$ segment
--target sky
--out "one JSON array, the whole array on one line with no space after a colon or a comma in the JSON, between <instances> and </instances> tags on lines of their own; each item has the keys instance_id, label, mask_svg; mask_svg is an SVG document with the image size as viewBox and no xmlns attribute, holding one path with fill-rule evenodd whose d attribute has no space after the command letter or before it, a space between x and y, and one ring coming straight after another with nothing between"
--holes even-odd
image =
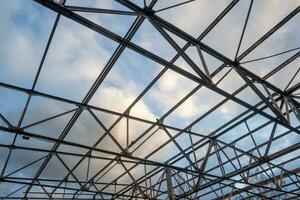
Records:
<instances>
[{"instance_id":1,"label":"sky","mask_svg":"<svg viewBox=\"0 0 300 200\"><path fill-rule=\"evenodd\" d=\"M60 19L36 85L35 90L74 101L81 102L91 86L103 69L117 47L117 43L62 16ZM3 0L0 9L0 82L27 88L31 88L56 16L55 13L31 1L13 0L15 1ZM133 103L135 99L145 88L165 67L131 50L126 48L90 101L90 105L122 113ZM198 85L194 82L171 70L167 70L130 111L130 115L155 122ZM157 15L197 38L205 29L231 1L225 0L217 0L213 4L208 0L198 0L194 2L157 13ZM270 0L268 1L254 1L240 51L243 52L283 18L300 4L300 0ZM231 59L234 58L250 1L240 1L216 27L201 41ZM164 120L164 124L180 128L184 128L225 98L224 97L202 86L193 96L189 98ZM298 14L241 61L246 61L270 55L300 46L300 15ZM145 20L131 41L169 61L176 55L176 51L156 30L149 21ZM37 96L33 96L21 126L27 126L37 121L77 108L73 105ZM95 120L88 111L84 110L64 140L91 146L106 132ZM157 126L142 138L151 138L132 154L143 159L157 147L165 146L158 152L148 159L163 162L180 152L173 143L164 144L170 138L161 128L151 136ZM204 135L208 134L247 109L231 101L227 101L224 105L193 126L193 131ZM17 125L27 98L27 94L0 87L0 111L12 124ZM77 13L123 37L134 21L136 17L85 13ZM26 128L25 130L57 139L74 112L66 115L44 123ZM262 78L282 62L298 51L294 51L281 56L242 65ZM266 80L283 90L299 67L300 62L299 58ZM42 152L23 152L14 149L6 173L11 172L30 162L46 155ZM129 10L112 0L67 0L66 5L89 6L110 9ZM233 69L217 86L229 93L233 93L245 83ZM44 178L60 178L68 172L55 156L40 176ZM110 132L123 147L126 148L126 120L122 119ZM139 137L151 125L130 119L130 143ZM271 153L300 141L294 132L272 144ZM53 144L31 138L28 142L17 136L16 144L22 146L51 149ZM219 138L223 141L228 142L247 133L246 125L242 124ZM236 96L253 106L261 100L248 88ZM93 111L107 129L113 124L117 117L111 114L98 111ZM265 128L253 133L254 138L261 144L269 139L272 123ZM107 135L96 147L117 152L121 151ZM41 162L20 171L14 176L21 177L33 177ZM125 171L117 164L101 181L108 182ZM222 63L208 54L204 53L210 74ZM188 134L184 133L175 139L184 150L191 145ZM267 121L264 117L257 115L248 121L251 130ZM73 172L81 180L85 180L87 160L86 160ZM197 65L202 66L195 47L189 47L186 52ZM90 174L93 174L108 162L92 159ZM0 132L0 144L12 144L13 134ZM159 1L154 7L154 11L183 1ZM193 74L192 68L180 57L174 64ZM6 195L18 187L0 183L0 193ZM250 137L246 137L237 144L244 150L253 148L253 143L249 144ZM58 150L85 153L86 150L61 145ZM8 149L0 148L0 170L8 153ZM62 156L71 168L79 158ZM230 69L225 67L213 79L214 84ZM195 152L198 158L204 157L207 145ZM143 174L143 169L137 167L132 172L137 179ZM171 37L182 47L186 43L170 33ZM295 116L291 115L292 126L300 125ZM299 73L289 87L299 83L300 78ZM187 161L183 159L175 165L186 167ZM275 136L287 130L279 126ZM208 168L216 165L216 160L210 159ZM179 133L169 128L171 136ZM142 140L131 147L132 151L140 144ZM144 1L134 0L138 5L142 6ZM125 174L123 182L130 180L129 176ZM194 136L193 140L198 141L202 138ZM16 193L21 195L24 189ZM108 193L113 189L107 188ZM5 126L1 120L0 125Z\"/></svg>"}]
</instances>

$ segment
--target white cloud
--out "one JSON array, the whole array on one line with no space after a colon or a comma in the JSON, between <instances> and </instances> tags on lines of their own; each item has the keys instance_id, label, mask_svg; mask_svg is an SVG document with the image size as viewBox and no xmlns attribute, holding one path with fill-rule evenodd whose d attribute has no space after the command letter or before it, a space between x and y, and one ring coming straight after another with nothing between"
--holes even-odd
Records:
<instances>
[{"instance_id":1,"label":"white cloud","mask_svg":"<svg viewBox=\"0 0 300 200\"><path fill-rule=\"evenodd\" d=\"M0 57L1 71L0 80L21 85L30 85L34 77L34 74L37 70L39 62L41 58L47 37L48 31L51 28L47 25L52 23L52 14L44 8L39 8L41 12L36 12L36 4L29 3L29 4L22 1L2 1L0 22L1 26L0 39L1 44L0 53ZM35 36L38 31L41 35L39 37ZM39 23L39 20L43 21L45 23ZM28 15L28 13L32 13L32 15Z\"/></svg>"},{"instance_id":2,"label":"white cloud","mask_svg":"<svg viewBox=\"0 0 300 200\"><path fill-rule=\"evenodd\" d=\"M186 78L172 71L168 70L158 82L156 86L150 91L150 99L154 102L156 102L152 104L157 104L163 106L164 110L161 112L165 112L173 106L180 100L190 91L196 86L196 83L192 82Z\"/></svg>"}]
</instances>

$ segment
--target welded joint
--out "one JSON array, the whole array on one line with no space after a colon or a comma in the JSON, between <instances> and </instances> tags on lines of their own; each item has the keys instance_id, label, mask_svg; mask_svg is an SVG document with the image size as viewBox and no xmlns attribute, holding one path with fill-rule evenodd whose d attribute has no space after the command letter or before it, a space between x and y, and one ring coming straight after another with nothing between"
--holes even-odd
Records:
<instances>
[{"instance_id":1,"label":"welded joint","mask_svg":"<svg viewBox=\"0 0 300 200\"><path fill-rule=\"evenodd\" d=\"M52 152L48 154L52 155L50 156L58 156L57 152Z\"/></svg>"},{"instance_id":2,"label":"welded joint","mask_svg":"<svg viewBox=\"0 0 300 200\"><path fill-rule=\"evenodd\" d=\"M66 176L63 180L63 182L67 182L68 180L68 176Z\"/></svg>"},{"instance_id":3,"label":"welded joint","mask_svg":"<svg viewBox=\"0 0 300 200\"><path fill-rule=\"evenodd\" d=\"M145 17L150 17L154 15L155 13L156 12L152 9L148 7L144 7L142 11L142 15L143 13Z\"/></svg>"},{"instance_id":4,"label":"welded joint","mask_svg":"<svg viewBox=\"0 0 300 200\"><path fill-rule=\"evenodd\" d=\"M209 138L209 142L213 143L211 144L216 144L217 142L217 136L210 136Z\"/></svg>"},{"instance_id":5,"label":"welded joint","mask_svg":"<svg viewBox=\"0 0 300 200\"><path fill-rule=\"evenodd\" d=\"M159 128L161 129L165 128L163 126L163 121L165 120L161 119L163 120L159 120L157 117L156 120L156 121Z\"/></svg>"},{"instance_id":6,"label":"welded joint","mask_svg":"<svg viewBox=\"0 0 300 200\"><path fill-rule=\"evenodd\" d=\"M125 113L124 111L124 116L128 118L129 116L130 118L130 113L131 109L127 110Z\"/></svg>"},{"instance_id":7,"label":"welded joint","mask_svg":"<svg viewBox=\"0 0 300 200\"><path fill-rule=\"evenodd\" d=\"M6 147L12 150L16 149L15 145L13 144L9 145Z\"/></svg>"},{"instance_id":8,"label":"welded joint","mask_svg":"<svg viewBox=\"0 0 300 200\"><path fill-rule=\"evenodd\" d=\"M24 129L16 126L12 126L10 129L14 132L23 132L24 130Z\"/></svg>"},{"instance_id":9,"label":"welded joint","mask_svg":"<svg viewBox=\"0 0 300 200\"><path fill-rule=\"evenodd\" d=\"M80 189L82 191L89 191L89 187L87 185L83 185Z\"/></svg>"},{"instance_id":10,"label":"welded joint","mask_svg":"<svg viewBox=\"0 0 300 200\"><path fill-rule=\"evenodd\" d=\"M266 154L265 156L260 157L259 156L258 161L264 163L269 161L269 158Z\"/></svg>"},{"instance_id":11,"label":"welded joint","mask_svg":"<svg viewBox=\"0 0 300 200\"><path fill-rule=\"evenodd\" d=\"M115 160L117 164L121 164L121 158L119 157L118 156Z\"/></svg>"},{"instance_id":12,"label":"welded joint","mask_svg":"<svg viewBox=\"0 0 300 200\"><path fill-rule=\"evenodd\" d=\"M128 157L132 157L132 152L131 152L127 149L125 149L125 151L123 153L124 156Z\"/></svg>"},{"instance_id":13,"label":"welded joint","mask_svg":"<svg viewBox=\"0 0 300 200\"><path fill-rule=\"evenodd\" d=\"M37 96L37 92L33 90L28 89L28 90L25 91L25 94L26 92L29 96L33 97L31 96Z\"/></svg>"},{"instance_id":14,"label":"welded joint","mask_svg":"<svg viewBox=\"0 0 300 200\"><path fill-rule=\"evenodd\" d=\"M91 157L92 155L91 156L92 152L90 151L88 151L86 155L87 157Z\"/></svg>"},{"instance_id":15,"label":"welded joint","mask_svg":"<svg viewBox=\"0 0 300 200\"><path fill-rule=\"evenodd\" d=\"M82 110L88 110L90 108L86 105L78 104L80 105L77 105L78 108Z\"/></svg>"},{"instance_id":16,"label":"welded joint","mask_svg":"<svg viewBox=\"0 0 300 200\"><path fill-rule=\"evenodd\" d=\"M190 126L186 128L187 133L188 132L191 132L192 130L192 126Z\"/></svg>"}]
</instances>

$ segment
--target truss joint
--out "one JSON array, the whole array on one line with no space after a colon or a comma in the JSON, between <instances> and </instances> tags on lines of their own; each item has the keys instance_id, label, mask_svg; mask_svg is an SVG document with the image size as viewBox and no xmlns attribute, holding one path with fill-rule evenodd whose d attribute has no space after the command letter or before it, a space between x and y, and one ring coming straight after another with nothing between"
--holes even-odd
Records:
<instances>
[{"instance_id":1,"label":"truss joint","mask_svg":"<svg viewBox=\"0 0 300 200\"><path fill-rule=\"evenodd\" d=\"M29 89L25 91L27 92L26 93L30 96L36 96L37 94L37 92L33 90Z\"/></svg>"},{"instance_id":2,"label":"truss joint","mask_svg":"<svg viewBox=\"0 0 300 200\"><path fill-rule=\"evenodd\" d=\"M81 191L88 191L89 189L90 188L86 185L85 185L81 187Z\"/></svg>"},{"instance_id":3,"label":"truss joint","mask_svg":"<svg viewBox=\"0 0 300 200\"><path fill-rule=\"evenodd\" d=\"M79 106L78 104L78 108L82 110L88 110L89 109L88 106L88 105L83 104L85 105L80 104Z\"/></svg>"},{"instance_id":4,"label":"truss joint","mask_svg":"<svg viewBox=\"0 0 300 200\"><path fill-rule=\"evenodd\" d=\"M148 7L144 7L143 10L143 14L147 16L148 17L150 17L154 15L155 11L152 9Z\"/></svg>"},{"instance_id":5,"label":"truss joint","mask_svg":"<svg viewBox=\"0 0 300 200\"><path fill-rule=\"evenodd\" d=\"M158 118L156 119L158 127L161 129L165 128L163 126L163 120L159 120Z\"/></svg>"},{"instance_id":6,"label":"truss joint","mask_svg":"<svg viewBox=\"0 0 300 200\"><path fill-rule=\"evenodd\" d=\"M127 149L123 152L124 156L128 157L132 157L132 152L131 152Z\"/></svg>"},{"instance_id":7,"label":"truss joint","mask_svg":"<svg viewBox=\"0 0 300 200\"><path fill-rule=\"evenodd\" d=\"M23 132L24 130L24 129L16 126L12 126L11 129L13 132Z\"/></svg>"}]
</instances>

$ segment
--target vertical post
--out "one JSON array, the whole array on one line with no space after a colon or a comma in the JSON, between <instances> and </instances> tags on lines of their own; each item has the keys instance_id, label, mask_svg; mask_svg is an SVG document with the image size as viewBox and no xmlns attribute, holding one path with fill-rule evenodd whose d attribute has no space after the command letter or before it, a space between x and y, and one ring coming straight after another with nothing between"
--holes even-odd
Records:
<instances>
[{"instance_id":1,"label":"vertical post","mask_svg":"<svg viewBox=\"0 0 300 200\"><path fill-rule=\"evenodd\" d=\"M90 164L91 152L89 151L87 155L88 156L87 160L88 158L88 162L87 165L88 163L87 167L86 178L86 184L88 184L89 172L90 168Z\"/></svg>"},{"instance_id":2,"label":"vertical post","mask_svg":"<svg viewBox=\"0 0 300 200\"><path fill-rule=\"evenodd\" d=\"M166 174L167 187L168 195L168 199L171 200L175 200L173 193L173 186L171 176L171 172L170 168L165 168Z\"/></svg>"},{"instance_id":3,"label":"vertical post","mask_svg":"<svg viewBox=\"0 0 300 200\"><path fill-rule=\"evenodd\" d=\"M130 109L127 113L126 111L126 150L128 154L129 152L129 139L130 141L129 136L130 138L129 133L129 119Z\"/></svg>"}]
</instances>

